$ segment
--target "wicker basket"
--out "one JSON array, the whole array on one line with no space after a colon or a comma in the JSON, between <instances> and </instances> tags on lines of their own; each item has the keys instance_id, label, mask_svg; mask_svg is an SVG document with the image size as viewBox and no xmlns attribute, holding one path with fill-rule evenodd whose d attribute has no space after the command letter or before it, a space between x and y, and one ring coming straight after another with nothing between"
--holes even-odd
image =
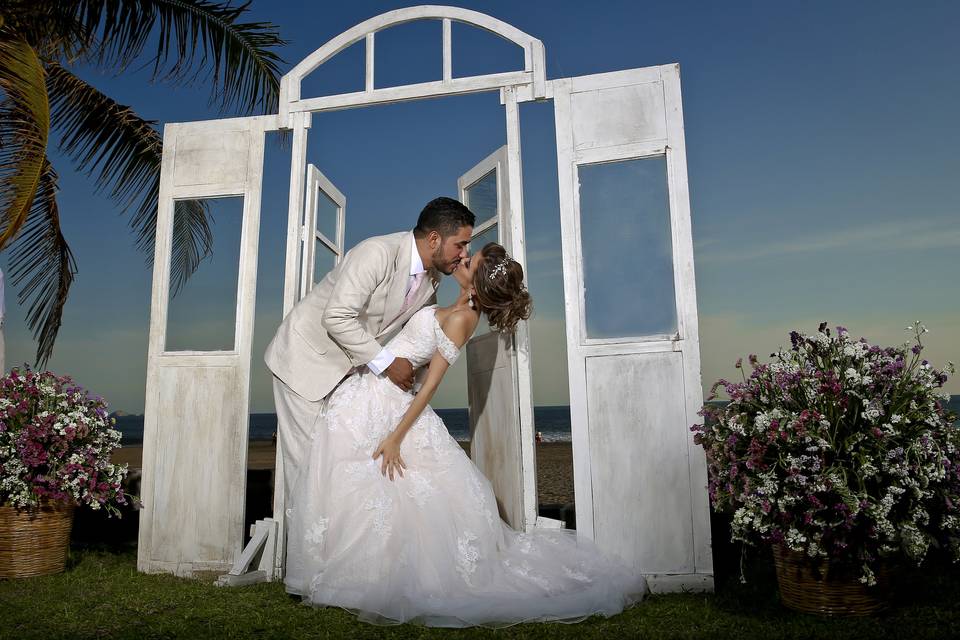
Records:
<instances>
[{"instance_id":1,"label":"wicker basket","mask_svg":"<svg viewBox=\"0 0 960 640\"><path fill-rule=\"evenodd\" d=\"M832 616L864 616L871 615L887 607L889 600L891 582L889 566L882 562L875 572L876 586L869 587L859 581L859 568L822 559L813 559L780 545L773 545L773 551L781 599L784 605L796 611Z\"/></svg>"},{"instance_id":2,"label":"wicker basket","mask_svg":"<svg viewBox=\"0 0 960 640\"><path fill-rule=\"evenodd\" d=\"M0 578L15 578L54 574L64 571L73 519L74 507L73 503L51 502L30 510L18 510L8 505L0 505Z\"/></svg>"}]
</instances>

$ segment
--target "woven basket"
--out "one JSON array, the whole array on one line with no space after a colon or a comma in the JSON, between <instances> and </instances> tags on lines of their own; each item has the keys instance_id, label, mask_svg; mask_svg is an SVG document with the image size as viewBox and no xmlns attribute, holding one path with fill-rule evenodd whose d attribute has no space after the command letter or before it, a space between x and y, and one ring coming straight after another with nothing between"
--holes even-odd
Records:
<instances>
[{"instance_id":1,"label":"woven basket","mask_svg":"<svg viewBox=\"0 0 960 640\"><path fill-rule=\"evenodd\" d=\"M0 578L15 578L54 574L64 571L73 519L74 507L72 503L55 502L42 504L39 508L18 510L10 506L0 504Z\"/></svg>"},{"instance_id":2,"label":"woven basket","mask_svg":"<svg viewBox=\"0 0 960 640\"><path fill-rule=\"evenodd\" d=\"M875 572L876 586L869 587L859 581L859 569L848 565L833 563L825 559L813 559L780 545L773 545L773 552L782 603L789 608L800 612L831 616L864 616L871 615L887 607L890 593L890 570L886 563L881 563Z\"/></svg>"}]
</instances>

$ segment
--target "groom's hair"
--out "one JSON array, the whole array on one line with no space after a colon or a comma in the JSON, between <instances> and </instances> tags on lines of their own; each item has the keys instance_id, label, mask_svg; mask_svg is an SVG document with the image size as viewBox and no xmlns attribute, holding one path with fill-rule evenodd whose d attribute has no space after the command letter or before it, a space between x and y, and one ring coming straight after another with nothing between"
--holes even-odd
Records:
<instances>
[{"instance_id":1,"label":"groom's hair","mask_svg":"<svg viewBox=\"0 0 960 640\"><path fill-rule=\"evenodd\" d=\"M475 226L475 216L465 205L454 199L446 197L438 197L428 203L420 213L417 224L413 231L415 237L422 238L432 231L436 230L442 238L446 238L457 233L462 226Z\"/></svg>"}]
</instances>

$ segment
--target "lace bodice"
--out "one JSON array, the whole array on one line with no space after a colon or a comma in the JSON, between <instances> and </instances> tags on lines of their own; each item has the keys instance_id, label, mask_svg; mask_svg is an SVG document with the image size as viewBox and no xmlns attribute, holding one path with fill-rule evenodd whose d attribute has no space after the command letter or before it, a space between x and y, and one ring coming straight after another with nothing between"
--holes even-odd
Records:
<instances>
[{"instance_id":1,"label":"lace bodice","mask_svg":"<svg viewBox=\"0 0 960 640\"><path fill-rule=\"evenodd\" d=\"M400 332L388 343L387 347L394 356L408 359L415 369L429 363L437 350L452 365L458 357L460 350L444 333L436 318L437 305L431 305L422 309L412 316Z\"/></svg>"}]
</instances>

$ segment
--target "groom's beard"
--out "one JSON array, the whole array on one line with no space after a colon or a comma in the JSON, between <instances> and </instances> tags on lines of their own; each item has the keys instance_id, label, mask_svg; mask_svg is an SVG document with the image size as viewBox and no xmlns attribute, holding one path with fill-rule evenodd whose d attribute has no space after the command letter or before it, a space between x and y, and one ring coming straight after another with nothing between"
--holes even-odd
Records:
<instances>
[{"instance_id":1,"label":"groom's beard","mask_svg":"<svg viewBox=\"0 0 960 640\"><path fill-rule=\"evenodd\" d=\"M459 256L449 263L442 260L442 243L434 252L431 257L431 262L433 263L433 267L437 269L445 275L451 275L461 262Z\"/></svg>"}]
</instances>

